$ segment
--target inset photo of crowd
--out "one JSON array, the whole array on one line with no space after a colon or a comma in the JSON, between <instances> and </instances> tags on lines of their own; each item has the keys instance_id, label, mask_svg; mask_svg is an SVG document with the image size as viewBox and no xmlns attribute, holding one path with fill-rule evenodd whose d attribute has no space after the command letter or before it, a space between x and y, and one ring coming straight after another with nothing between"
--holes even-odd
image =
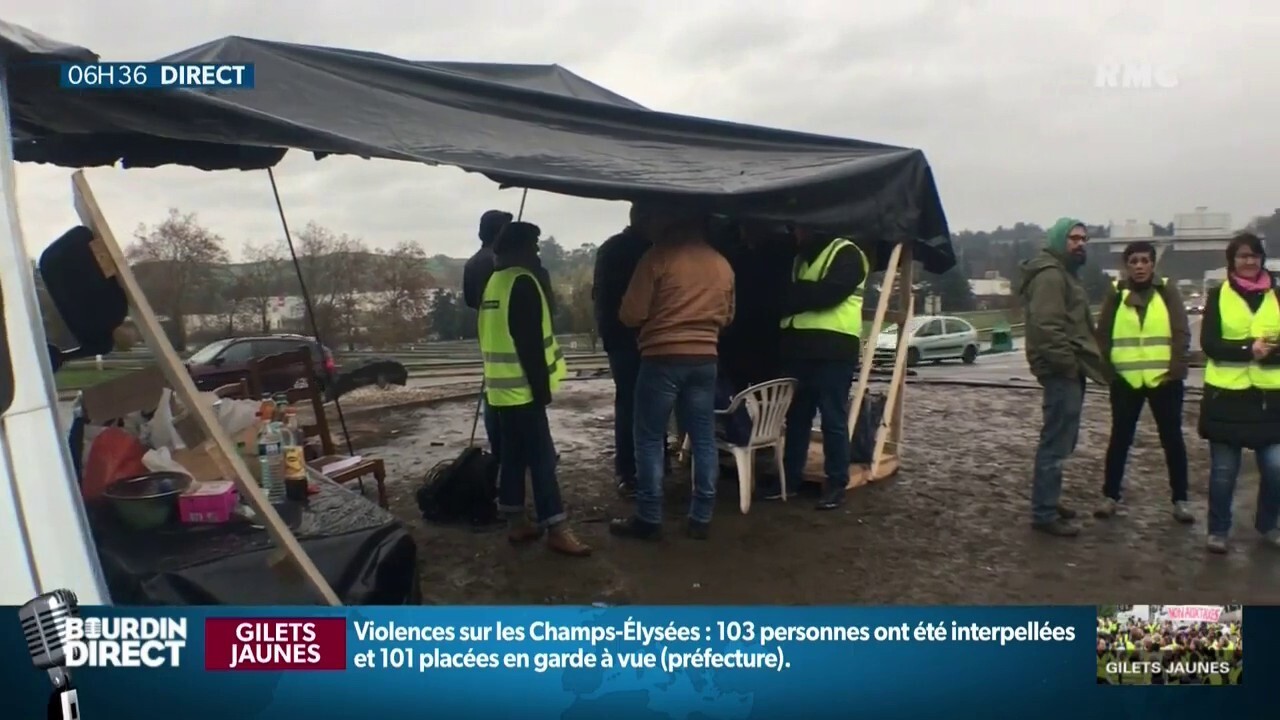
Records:
<instances>
[{"instance_id":1,"label":"inset photo of crowd","mask_svg":"<svg viewBox=\"0 0 1280 720\"><path fill-rule=\"evenodd\" d=\"M1097 614L1097 685L1243 685L1243 667L1242 605L1100 605Z\"/></svg>"}]
</instances>

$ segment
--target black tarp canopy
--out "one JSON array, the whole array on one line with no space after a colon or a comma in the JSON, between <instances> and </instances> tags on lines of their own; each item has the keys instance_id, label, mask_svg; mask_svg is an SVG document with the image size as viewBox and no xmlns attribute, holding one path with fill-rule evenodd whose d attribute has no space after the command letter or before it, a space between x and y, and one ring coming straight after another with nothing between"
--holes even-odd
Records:
<instances>
[{"instance_id":1,"label":"black tarp canopy","mask_svg":"<svg viewBox=\"0 0 1280 720\"><path fill-rule=\"evenodd\" d=\"M231 37L174 54L159 61L254 63L256 84L253 90L72 91L59 88L57 59L82 57L51 41L25 42L13 26L0 25L0 52L17 47L6 63L17 160L81 167L123 163L127 168L178 164L207 169L262 169L278 163L287 149L413 161L479 172L501 184L605 200L680 199L732 217L792 221L826 230L875 238L883 246L919 239L916 255L928 271L943 272L955 264L945 216L929 164L920 150L651 111L558 67L410 61L373 53ZM32 47L54 50L43 60ZM889 253L880 251L877 262L882 268Z\"/></svg>"}]
</instances>

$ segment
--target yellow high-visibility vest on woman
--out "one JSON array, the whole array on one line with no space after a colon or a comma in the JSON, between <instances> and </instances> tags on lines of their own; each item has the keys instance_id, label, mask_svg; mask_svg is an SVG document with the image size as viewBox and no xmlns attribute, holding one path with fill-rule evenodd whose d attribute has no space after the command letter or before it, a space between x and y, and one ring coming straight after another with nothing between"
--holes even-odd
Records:
<instances>
[{"instance_id":1,"label":"yellow high-visibility vest on woman","mask_svg":"<svg viewBox=\"0 0 1280 720\"><path fill-rule=\"evenodd\" d=\"M1221 286L1218 305L1222 340L1244 343L1250 338L1262 338L1274 341L1280 337L1280 305L1274 291L1268 291L1257 311L1252 311L1246 301L1228 282ZM1280 367L1268 367L1255 362L1223 362L1207 359L1203 382L1213 387L1228 390L1242 390L1253 388L1268 390L1280 389Z\"/></svg>"},{"instance_id":2,"label":"yellow high-visibility vest on woman","mask_svg":"<svg viewBox=\"0 0 1280 720\"><path fill-rule=\"evenodd\" d=\"M845 238L836 238L829 243L811 263L797 257L793 269L793 281L817 282L825 277L836 253L847 250L857 253L863 268L863 279L853 294L834 307L818 310L807 311L782 318L780 325L783 329L820 330L855 336L861 335L863 322L862 315L864 290L869 270L868 258L857 245Z\"/></svg>"},{"instance_id":3,"label":"yellow high-visibility vest on woman","mask_svg":"<svg viewBox=\"0 0 1280 720\"><path fill-rule=\"evenodd\" d=\"M509 312L512 291L518 278L527 277L537 286L541 302L542 334L551 392L554 393L567 373L565 358L553 333L549 306L544 292L535 275L526 268L514 267L495 271L485 285L478 322L478 333L483 362L483 377L486 402L496 408L517 406L531 403L535 400L532 388L521 365L509 325Z\"/></svg>"},{"instance_id":4,"label":"yellow high-visibility vest on woman","mask_svg":"<svg viewBox=\"0 0 1280 720\"><path fill-rule=\"evenodd\" d=\"M1111 332L1111 345L1110 362L1122 380L1133 389L1152 388L1161 384L1167 377L1172 359L1172 328L1168 308L1159 289L1153 287L1144 316L1140 315L1138 309L1125 302L1132 291L1127 289L1121 291Z\"/></svg>"}]
</instances>

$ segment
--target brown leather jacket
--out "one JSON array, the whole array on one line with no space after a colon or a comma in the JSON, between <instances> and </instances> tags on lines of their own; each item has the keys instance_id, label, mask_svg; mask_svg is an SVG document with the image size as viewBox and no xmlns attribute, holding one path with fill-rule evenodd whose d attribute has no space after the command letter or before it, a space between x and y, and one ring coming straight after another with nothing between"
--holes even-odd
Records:
<instances>
[{"instance_id":1,"label":"brown leather jacket","mask_svg":"<svg viewBox=\"0 0 1280 720\"><path fill-rule=\"evenodd\" d=\"M621 301L619 317L624 326L639 328L638 347L643 357L678 356L716 357L720 331L732 321L734 313L734 274L728 262L721 254L700 238L658 243L644 253Z\"/></svg>"}]
</instances>

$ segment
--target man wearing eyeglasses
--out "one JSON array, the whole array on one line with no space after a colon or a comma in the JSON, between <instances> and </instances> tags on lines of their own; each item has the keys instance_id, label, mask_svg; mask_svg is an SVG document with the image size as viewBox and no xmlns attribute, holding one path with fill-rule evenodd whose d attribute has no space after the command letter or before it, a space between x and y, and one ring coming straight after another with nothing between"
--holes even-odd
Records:
<instances>
[{"instance_id":1,"label":"man wearing eyeglasses","mask_svg":"<svg viewBox=\"0 0 1280 720\"><path fill-rule=\"evenodd\" d=\"M1026 321L1025 351L1030 369L1043 388L1043 422L1033 470L1032 505L1032 525L1034 529L1055 536L1070 537L1079 534L1079 528L1072 520L1076 513L1060 504L1064 464L1076 447L1087 378L1104 385L1108 382L1104 364L1096 340L1086 292L1079 278L1080 268L1086 263L1087 227L1077 219L1061 218L1048 230L1046 247L1035 257L1021 264L1023 273L1019 294L1025 305Z\"/></svg>"}]
</instances>

